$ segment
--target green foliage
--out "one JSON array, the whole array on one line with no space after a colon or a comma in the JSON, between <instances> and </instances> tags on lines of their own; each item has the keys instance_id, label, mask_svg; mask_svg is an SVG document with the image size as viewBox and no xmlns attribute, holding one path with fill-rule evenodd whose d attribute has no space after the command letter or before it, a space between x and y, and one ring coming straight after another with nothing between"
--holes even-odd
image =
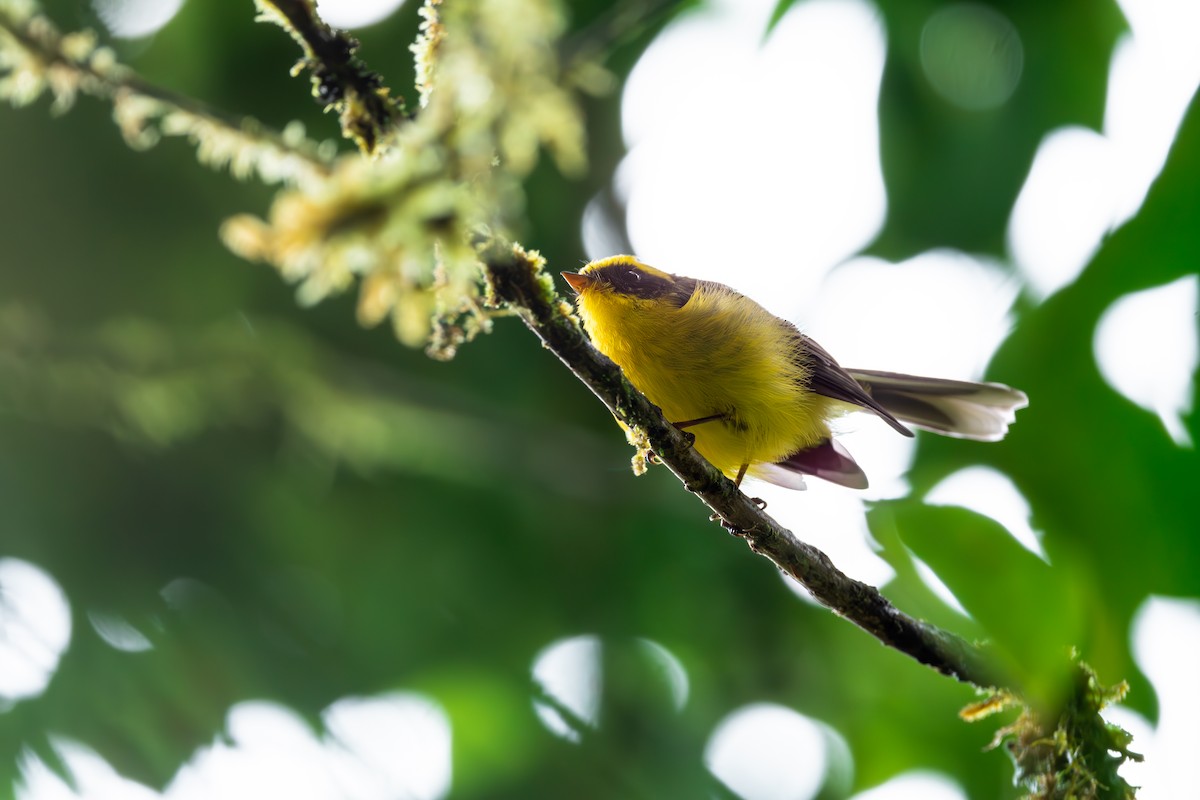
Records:
<instances>
[{"instance_id":1,"label":"green foliage","mask_svg":"<svg viewBox=\"0 0 1200 800\"><path fill-rule=\"evenodd\" d=\"M889 47L880 100L881 154L890 203L888 220L872 251L895 260L929 248L950 246L970 252L1004 253L1004 231L1015 200L1039 142L1048 130L1071 124L1098 128L1102 122L1108 65L1115 42L1126 26L1114 1L1077 0L1049 4L1028 0L996 4L1018 31L1023 52L1021 78L1010 100L991 109L966 109L953 105L931 87L922 65L923 27L935 11L954 5L948 0L912 4L906 0L883 0L879 4L888 33ZM960 68L971 69L968 60Z\"/></svg>"},{"instance_id":2,"label":"green foliage","mask_svg":"<svg viewBox=\"0 0 1200 800\"><path fill-rule=\"evenodd\" d=\"M1016 0L995 4L1020 36L1015 66L1020 77L1010 101L983 108L959 107L931 85L922 61L930 58L927 24L937 12L955 8L988 11L990 5L957 3L953 0L877 0L889 42L880 103L881 152L890 205L887 223L870 251L897 261L928 249L943 247L1004 255L1004 232L1015 200L1039 142L1048 130L1071 124L1097 128L1102 124L1107 72L1112 49L1126 25L1116 2L1081 0L1048 4L1032 0ZM969 75L1006 43L984 39L964 45L954 68ZM778 0L771 18L772 28L797 1ZM960 37L973 31L958 29Z\"/></svg>"},{"instance_id":3,"label":"green foliage","mask_svg":"<svg viewBox=\"0 0 1200 800\"><path fill-rule=\"evenodd\" d=\"M1019 544L999 523L964 509L931 507L912 500L890 505L891 519L904 543L941 578L988 635L993 657L1000 660L1007 674L1005 685L1012 687L1036 707L1053 708L1061 704L1070 687L1067 654L1081 632L1084 600L1078 595L1079 581L1054 569Z\"/></svg>"},{"instance_id":4,"label":"green foliage","mask_svg":"<svg viewBox=\"0 0 1200 800\"><path fill-rule=\"evenodd\" d=\"M1200 545L1195 537L1194 488L1200 472L1200 458L1195 449L1175 446L1156 417L1131 405L1103 381L1093 356L1093 341L1100 316L1123 295L1194 273L1200 260L1200 240L1181 223L1194 203L1196 181L1200 178L1200 104L1192 103L1160 179L1152 186L1141 213L1106 240L1081 278L1039 306L1025 311L1016 330L997 355L993 369L1027 391L1037 411L1023 414L1011 437L987 451L988 460L1011 477L1033 507L1034 526L1046 532L1045 545L1056 581L1063 581L1087 610L1082 637L1074 642L1106 682L1128 678L1134 690L1127 702L1147 712L1154 708L1153 697L1131 661L1126 631L1135 611L1149 594L1197 597L1200 592L1195 566L1200 563ZM942 442L928 441L913 476L917 491L931 486L960 457ZM1194 442L1199 431L1194 412L1185 422ZM1169 352L1146 357L1170 359Z\"/></svg>"},{"instance_id":5,"label":"green foliage","mask_svg":"<svg viewBox=\"0 0 1200 800\"><path fill-rule=\"evenodd\" d=\"M1015 781L1029 791L1029 800L1072 800L1083 797L1104 800L1133 800L1136 791L1118 774L1118 767L1127 760L1142 761L1142 756L1129 750L1130 737L1124 730L1100 717L1100 712L1109 705L1122 700L1128 688L1125 683L1109 688L1101 687L1090 667L1081 663L1073 665L1068 687L1060 703L1051 711L1025 708L1014 722L1000 729L991 747L1005 745L1016 767ZM973 721L1019 703L1010 692L998 692L984 702L964 712L963 717Z\"/></svg>"},{"instance_id":6,"label":"green foliage","mask_svg":"<svg viewBox=\"0 0 1200 800\"><path fill-rule=\"evenodd\" d=\"M992 732L954 717L974 695L792 595L767 563L734 545L661 468L633 480L624 441L600 405L516 323L465 313L493 332L442 365L356 324L355 302L341 295L305 310L275 273L238 261L216 239L223 219L272 204L267 190L197 168L193 151L177 142L134 154L112 126L110 101L128 76L116 71L76 83L82 96L67 115L0 108L0 555L34 562L61 584L72 607L73 637L47 691L0 712L0 777L9 778L25 751L57 765L52 735L86 743L127 776L162 787L194 752L222 737L230 708L257 698L288 705L321 732L321 713L339 698L416 690L438 702L453 725L454 797L540 797L723 796L703 767L705 741L722 718L747 703L777 702L824 722L846 739L853 776L830 776L821 796L833 799L917 767L949 773L974 798L1011 797L1012 764L986 747ZM1094 724L1105 686L1129 680L1128 705L1153 718L1157 701L1130 654L1129 623L1149 594L1200 597L1194 494L1200 472L1196 451L1175 446L1154 417L1120 397L1102 381L1091 348L1098 318L1120 296L1197 271L1200 237L1193 220L1200 169L1200 108L1193 104L1163 173L1137 217L1110 236L1080 279L1038 306L1026 301L992 371L1031 396L1008 440L984 446L923 438L911 478L916 498L969 460L1002 469L1029 499L1050 563L1032 557L992 522L958 509L930 509L913 498L879 506L871 530L898 575L884 590L900 609L972 638L989 639L1018 685L1047 708L1064 697L1095 700L1078 714L1100 749L1127 744ZM982 113L951 107L923 81L917 48L920 28L937 4L879 2L890 44L881 102L882 151L892 213L874 251L900 257L936 245L1002 253L1003 228L1038 141L1055 125L1099 123L1110 51L1122 23L1112 4L1006 4L1025 46L1024 75L1010 103ZM251 140L281 159L263 178L291 182L274 201L302 209L290 231L312 237L303 270L283 272L299 281L346 267L319 289L342 287L364 272L346 263L377 216L309 214L363 198L365 169L298 134L269 134L295 119L326 137L333 127L286 76L296 47L240 4L192 2L153 40L115 46L115 57L172 91L130 111L123 133L175 132L204 141L195 108L171 105L178 93L264 122L219 129L231 144L210 161L225 164ZM510 146L497 183L414 196L396 188L463 165L430 128L425 158L382 167L395 181L371 185L392 240L377 261L419 251L419 269L402 276L423 291L434 286L435 252L454 236L410 221L455 219L453 234L497 220L564 269L579 263L579 215L621 154L617 95L587 99L590 171L580 179L582 137L550 72L541 71L558 115L531 130L505 106L488 106L469 133L477 176L488 171L499 139ZM593 633L607 643L601 724L573 744L551 735L534 715L531 663L553 641ZM559 54L549 37L596 50L597 29L618 86L656 28L615 28L608 3L590 0L536 21L546 37L535 49L491 39L510 78ZM354 36L392 86L407 85L419 19L411 7ZM680 660L691 690L677 711L631 642L658 641ZM98 635L95 614L126 620L154 645L144 653L116 650ZM917 577L914 555L936 570L974 617L969 621L942 604ZM389 316L397 298L367 281L357 311L367 323ZM1080 692L1066 651L1073 646L1097 673ZM439 300L421 294L420 343ZM70 85L42 83L64 109ZM77 68L104 52L81 46ZM282 213L261 224L280 232Z\"/></svg>"}]
</instances>

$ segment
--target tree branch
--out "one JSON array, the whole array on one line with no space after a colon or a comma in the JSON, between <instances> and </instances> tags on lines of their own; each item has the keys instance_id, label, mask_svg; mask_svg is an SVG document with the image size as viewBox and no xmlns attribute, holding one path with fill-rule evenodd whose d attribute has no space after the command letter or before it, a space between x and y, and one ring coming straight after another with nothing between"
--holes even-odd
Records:
<instances>
[{"instance_id":1,"label":"tree branch","mask_svg":"<svg viewBox=\"0 0 1200 800\"><path fill-rule=\"evenodd\" d=\"M299 183L318 180L330 174L332 151L306 138L298 124L277 132L254 119L233 117L191 97L184 96L145 81L131 69L117 62L111 50L99 46L91 31L62 34L46 16L29 12L23 14L0 4L0 98L19 106L30 104L47 89L54 95L54 111L66 112L80 92L113 102L115 120L130 147L145 149L156 143L161 135L186 136L196 147L201 162L216 168L227 168L240 179L255 171L267 184L285 180Z\"/></svg>"},{"instance_id":2,"label":"tree branch","mask_svg":"<svg viewBox=\"0 0 1200 800\"><path fill-rule=\"evenodd\" d=\"M837 569L823 552L805 543L766 514L692 448L689 438L663 418L662 413L628 382L617 365L590 345L569 307L557 294L538 254L490 240L480 246L489 286L489 302L513 307L530 330L607 406L618 420L643 435L656 456L733 531L746 541L752 551L764 556L807 589L821 603L884 643L953 678L982 687L997 685L998 679L979 648L958 636L901 613L873 587L852 579Z\"/></svg>"},{"instance_id":3,"label":"tree branch","mask_svg":"<svg viewBox=\"0 0 1200 800\"><path fill-rule=\"evenodd\" d=\"M376 155L404 109L403 98L393 97L379 75L369 70L361 59L355 56L360 44L356 39L328 25L319 17L314 0L256 0L261 19L275 22L285 29L300 46L305 56L293 69L293 76L303 69L311 70L312 96L327 109L337 110L344 136L353 140L365 155Z\"/></svg>"}]
</instances>

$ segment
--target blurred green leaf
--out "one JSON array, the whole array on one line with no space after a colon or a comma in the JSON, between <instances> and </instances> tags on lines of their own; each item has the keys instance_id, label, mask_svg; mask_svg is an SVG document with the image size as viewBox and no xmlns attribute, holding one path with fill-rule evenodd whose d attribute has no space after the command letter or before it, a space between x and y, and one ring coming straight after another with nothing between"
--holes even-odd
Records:
<instances>
[{"instance_id":1,"label":"blurred green leaf","mask_svg":"<svg viewBox=\"0 0 1200 800\"><path fill-rule=\"evenodd\" d=\"M1200 180L1200 104L1193 100L1160 178L1152 186L1140 213L1109 237L1079 279L1037 307L1023 310L1020 323L994 359L990 372L1027 391L1031 401L1004 442L979 446L976 459L1008 474L1032 505L1034 527L1044 532L1043 544L1052 563L1077 576L1089 576L1094 591L1088 598L1087 626L1077 644L1104 684L1129 679L1133 689L1126 703L1153 715L1154 697L1132 660L1127 633L1135 612L1150 594L1197 596L1200 592L1200 540L1195 535L1195 487L1200 480L1200 458L1195 449L1176 446L1157 417L1120 396L1102 379L1093 354L1096 325L1111 304L1126 294L1195 273L1200 262L1200 239L1188 221ZM962 460L964 443L930 439L922 440L921 455L911 475L916 491L925 491ZM1187 427L1197 442L1200 396L1194 396ZM1172 354L1148 352L1147 359L1170 359Z\"/></svg>"},{"instance_id":2,"label":"blurred green leaf","mask_svg":"<svg viewBox=\"0 0 1200 800\"><path fill-rule=\"evenodd\" d=\"M493 670L482 671L469 665L457 666L440 664L436 674L416 681L441 703L448 713L452 728L454 775L456 790L463 796L484 796L525 779L536 768L539 751L547 734L536 721L527 686L518 673L510 676L516 680L505 680Z\"/></svg>"},{"instance_id":3,"label":"blurred green leaf","mask_svg":"<svg viewBox=\"0 0 1200 800\"><path fill-rule=\"evenodd\" d=\"M880 99L881 154L889 208L887 222L870 251L895 262L926 250L943 247L1002 255L1007 221L1040 141L1054 128L1072 123L1098 129L1102 123L1108 66L1115 42L1126 26L1115 2L1082 0L1049 4L1028 0L989 4L958 3L953 0L878 0L889 42ZM977 109L957 107L931 85L922 57L930 21L939 11L953 8L1005 18L1015 30L1023 57L1019 81L1011 97L995 107ZM982 53L960 51L958 71L970 70L969 59L994 55L987 47Z\"/></svg>"},{"instance_id":4,"label":"blurred green leaf","mask_svg":"<svg viewBox=\"0 0 1200 800\"><path fill-rule=\"evenodd\" d=\"M1055 708L1067 694L1072 673L1070 650L1083 628L1083 598L1090 594L1077 578L1064 569L1052 567L1021 546L1003 526L988 518L962 508L929 506L913 500L890 503L887 507L904 542L944 581L966 610L981 624L1022 691L1040 708Z\"/></svg>"}]
</instances>

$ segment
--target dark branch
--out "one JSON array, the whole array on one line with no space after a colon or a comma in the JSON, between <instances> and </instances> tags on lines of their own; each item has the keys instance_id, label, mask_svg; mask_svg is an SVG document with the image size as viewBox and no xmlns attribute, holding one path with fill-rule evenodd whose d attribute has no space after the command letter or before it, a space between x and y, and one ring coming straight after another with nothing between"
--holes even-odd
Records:
<instances>
[{"instance_id":1,"label":"dark branch","mask_svg":"<svg viewBox=\"0 0 1200 800\"><path fill-rule=\"evenodd\" d=\"M514 246L506 246L492 240L481 245L481 256L486 268L490 301L513 307L525 323L608 408L623 423L645 434L654 452L669 469L721 519L725 526L738 533L755 553L765 556L807 589L819 602L852 622L882 642L947 675L981 687L998 683L979 648L958 637L900 612L873 587L850 578L838 570L823 552L805 543L775 522L691 447L687 436L668 423L654 406L626 380L617 365L593 348L542 270L540 259Z\"/></svg>"},{"instance_id":2,"label":"dark branch","mask_svg":"<svg viewBox=\"0 0 1200 800\"><path fill-rule=\"evenodd\" d=\"M264 13L263 18L277 23L287 31L303 50L304 56L292 71L294 75L304 68L311 71L312 95L324 108L337 110L344 136L353 140L364 154L374 155L403 112L403 98L391 96L378 74L370 70L356 54L360 42L344 32L331 27L318 16L314 0L256 0Z\"/></svg>"}]
</instances>

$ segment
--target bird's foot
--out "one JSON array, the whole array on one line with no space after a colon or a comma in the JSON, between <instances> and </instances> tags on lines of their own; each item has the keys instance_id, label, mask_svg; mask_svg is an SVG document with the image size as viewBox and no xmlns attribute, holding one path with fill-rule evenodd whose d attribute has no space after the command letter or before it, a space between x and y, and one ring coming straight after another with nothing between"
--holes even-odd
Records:
<instances>
[{"instance_id":1,"label":"bird's foot","mask_svg":"<svg viewBox=\"0 0 1200 800\"><path fill-rule=\"evenodd\" d=\"M731 535L740 538L745 538L747 532L721 517L718 513L713 513L709 518L709 522L718 522L724 530Z\"/></svg>"}]
</instances>

